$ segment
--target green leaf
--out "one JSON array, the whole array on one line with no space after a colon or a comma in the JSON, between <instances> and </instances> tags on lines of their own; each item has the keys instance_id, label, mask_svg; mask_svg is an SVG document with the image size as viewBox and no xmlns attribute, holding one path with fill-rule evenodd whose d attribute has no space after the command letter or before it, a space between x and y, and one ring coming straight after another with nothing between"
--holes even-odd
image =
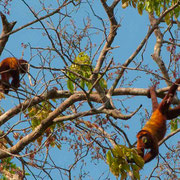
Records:
<instances>
[{"instance_id":1,"label":"green leaf","mask_svg":"<svg viewBox=\"0 0 180 180\"><path fill-rule=\"evenodd\" d=\"M55 147L56 144L55 141L51 141L50 144L52 147Z\"/></svg>"},{"instance_id":2,"label":"green leaf","mask_svg":"<svg viewBox=\"0 0 180 180\"><path fill-rule=\"evenodd\" d=\"M168 24L169 25L171 21L170 20L170 13L169 13L165 16L164 20L165 19L166 24Z\"/></svg>"},{"instance_id":3,"label":"green leaf","mask_svg":"<svg viewBox=\"0 0 180 180\"><path fill-rule=\"evenodd\" d=\"M103 77L99 82L101 87L104 89L107 89L107 83Z\"/></svg>"},{"instance_id":4,"label":"green leaf","mask_svg":"<svg viewBox=\"0 0 180 180\"><path fill-rule=\"evenodd\" d=\"M85 81L83 80L81 80L80 84L81 88L83 88L84 90L85 85Z\"/></svg>"},{"instance_id":5,"label":"green leaf","mask_svg":"<svg viewBox=\"0 0 180 180\"><path fill-rule=\"evenodd\" d=\"M138 8L138 12L141 16L143 13L143 11L144 5L141 1L139 4L138 2L137 10Z\"/></svg>"},{"instance_id":6,"label":"green leaf","mask_svg":"<svg viewBox=\"0 0 180 180\"><path fill-rule=\"evenodd\" d=\"M111 166L113 161L113 158L111 154L111 151L108 151L106 155L106 160L108 165Z\"/></svg>"},{"instance_id":7,"label":"green leaf","mask_svg":"<svg viewBox=\"0 0 180 180\"><path fill-rule=\"evenodd\" d=\"M124 148L123 145L116 145L112 150L113 153L115 157L123 157L124 156L123 149Z\"/></svg>"},{"instance_id":8,"label":"green leaf","mask_svg":"<svg viewBox=\"0 0 180 180\"><path fill-rule=\"evenodd\" d=\"M124 2L123 4L122 2L122 7L124 10L127 6L128 8L129 3L128 2Z\"/></svg>"},{"instance_id":9,"label":"green leaf","mask_svg":"<svg viewBox=\"0 0 180 180\"><path fill-rule=\"evenodd\" d=\"M112 162L112 163L110 167L110 171L117 177L119 177L120 170L119 165L120 164L116 161Z\"/></svg>"},{"instance_id":10,"label":"green leaf","mask_svg":"<svg viewBox=\"0 0 180 180\"><path fill-rule=\"evenodd\" d=\"M136 7L136 2L133 0L132 3L132 5L135 9Z\"/></svg>"},{"instance_id":11,"label":"green leaf","mask_svg":"<svg viewBox=\"0 0 180 180\"><path fill-rule=\"evenodd\" d=\"M178 127L178 123L179 119L177 118L173 120L172 119L170 124L171 126L171 132L175 131Z\"/></svg>"},{"instance_id":12,"label":"green leaf","mask_svg":"<svg viewBox=\"0 0 180 180\"><path fill-rule=\"evenodd\" d=\"M146 9L148 12L152 12L152 2L146 1Z\"/></svg>"},{"instance_id":13,"label":"green leaf","mask_svg":"<svg viewBox=\"0 0 180 180\"><path fill-rule=\"evenodd\" d=\"M72 94L74 91L74 87L73 83L69 78L67 81L67 87Z\"/></svg>"},{"instance_id":14,"label":"green leaf","mask_svg":"<svg viewBox=\"0 0 180 180\"><path fill-rule=\"evenodd\" d=\"M36 119L38 118L33 118L31 121L32 129L33 129L39 125L40 124L40 120Z\"/></svg>"},{"instance_id":15,"label":"green leaf","mask_svg":"<svg viewBox=\"0 0 180 180\"><path fill-rule=\"evenodd\" d=\"M92 87L92 83L86 82L85 83L89 91Z\"/></svg>"},{"instance_id":16,"label":"green leaf","mask_svg":"<svg viewBox=\"0 0 180 180\"><path fill-rule=\"evenodd\" d=\"M141 156L137 154L137 152L136 152L134 153L133 154L133 159L135 162L135 164L141 168L143 168L144 164L144 161L142 157Z\"/></svg>"},{"instance_id":17,"label":"green leaf","mask_svg":"<svg viewBox=\"0 0 180 180\"><path fill-rule=\"evenodd\" d=\"M133 173L134 177L136 180L140 180L140 178L139 171L135 171L134 169Z\"/></svg>"},{"instance_id":18,"label":"green leaf","mask_svg":"<svg viewBox=\"0 0 180 180\"><path fill-rule=\"evenodd\" d=\"M123 180L127 178L127 172L126 172L122 170L120 174L121 174L121 180Z\"/></svg>"},{"instance_id":19,"label":"green leaf","mask_svg":"<svg viewBox=\"0 0 180 180\"><path fill-rule=\"evenodd\" d=\"M174 9L174 13L176 18L178 18L180 14L180 7L176 7L178 8Z\"/></svg>"},{"instance_id":20,"label":"green leaf","mask_svg":"<svg viewBox=\"0 0 180 180\"><path fill-rule=\"evenodd\" d=\"M123 163L121 167L122 169L128 172L130 171L130 164L129 166L128 162L124 163Z\"/></svg>"}]
</instances>

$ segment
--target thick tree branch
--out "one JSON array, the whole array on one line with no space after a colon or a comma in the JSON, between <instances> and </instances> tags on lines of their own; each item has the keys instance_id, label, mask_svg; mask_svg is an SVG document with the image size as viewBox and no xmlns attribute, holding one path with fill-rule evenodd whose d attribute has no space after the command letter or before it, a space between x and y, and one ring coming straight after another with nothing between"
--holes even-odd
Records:
<instances>
[{"instance_id":1,"label":"thick tree branch","mask_svg":"<svg viewBox=\"0 0 180 180\"><path fill-rule=\"evenodd\" d=\"M41 124L36 127L31 133L24 137L15 145L5 151L1 151L0 149L0 159L7 157L13 154L17 154L27 146L25 145L27 145L42 135L47 128L53 124L53 120L69 107L76 102L85 99L83 98L87 96L81 95L75 94L71 96L62 103L61 104L59 107L49 114L49 115L46 119L42 120ZM106 113L113 116L112 112L108 113L108 112ZM119 114L116 116L119 117Z\"/></svg>"},{"instance_id":2,"label":"thick tree branch","mask_svg":"<svg viewBox=\"0 0 180 180\"><path fill-rule=\"evenodd\" d=\"M34 105L50 98L65 97L69 96L60 106L51 113L50 113L48 117L42 121L40 125L35 128L32 132L23 138L15 145L7 150L10 154L17 154L27 145L42 135L46 129L50 126L55 122L59 122L61 120L67 120L67 118L63 119L56 119L59 115L69 107L76 102L84 100L87 98L85 94L81 93L82 94L76 92L75 94L71 95L67 93L62 94L62 92L59 92L53 89L46 94L39 96L41 97L36 97L30 100L27 100L23 103L19 104L19 105L3 114L0 118L0 123L1 125L8 121L8 120L16 114L17 114L21 111L25 110L26 108ZM89 114L94 114L95 111L97 115L99 113L104 113L108 115L112 116L115 118L127 119L131 117L138 111L140 107L136 110L136 111L129 115L123 115L117 110L104 109L97 111L99 110L92 110L88 112L83 112ZM124 94L122 93L130 94L132 93L138 95L143 94L147 95L148 93L148 89L144 89L120 88L119 91L114 91L114 95ZM97 102L101 102L101 99L97 93L90 95L90 99L93 101ZM1 151L0 155L0 159L4 158L9 156L9 154ZM86 116L86 114L81 113L83 114L75 114L75 115L71 117L69 116L70 120L72 117L74 118L82 116Z\"/></svg>"},{"instance_id":3,"label":"thick tree branch","mask_svg":"<svg viewBox=\"0 0 180 180\"><path fill-rule=\"evenodd\" d=\"M154 47L154 53L151 55L153 60L156 62L161 71L164 78L168 80L170 80L167 70L163 61L161 58L161 50L163 43L163 34L161 32L159 27L157 27L154 31L154 33L156 37L156 43ZM149 14L149 19L152 26L157 23L155 22L157 21L154 16L155 15ZM167 85L169 86L172 84L168 81L166 81Z\"/></svg>"},{"instance_id":4,"label":"thick tree branch","mask_svg":"<svg viewBox=\"0 0 180 180\"><path fill-rule=\"evenodd\" d=\"M108 36L107 37L106 42L102 50L101 51L100 55L97 61L97 63L92 76L91 78L92 82L94 85L96 90L99 94L102 99L103 104L104 102L105 107L109 108L113 108L113 107L110 102L110 100L106 95L104 91L101 86L97 83L95 84L96 81L98 77L98 75L102 67L104 61L108 52L111 48L110 48L112 44L117 33L117 30L119 26L115 18L114 14L114 10L117 5L120 1L121 0L115 1L113 2L112 6L109 7L106 2L107 1L101 0L101 2L106 12L110 22L110 31Z\"/></svg>"},{"instance_id":5,"label":"thick tree branch","mask_svg":"<svg viewBox=\"0 0 180 180\"><path fill-rule=\"evenodd\" d=\"M17 22L13 22L9 23L5 15L1 12L0 13L0 14L2 22L2 26L3 26L1 35L0 36L0 55L1 55L6 44L8 40L10 34L6 36L5 35L11 32L13 28L16 23Z\"/></svg>"},{"instance_id":6,"label":"thick tree branch","mask_svg":"<svg viewBox=\"0 0 180 180\"><path fill-rule=\"evenodd\" d=\"M38 96L31 99L26 100L20 104L12 108L2 115L0 117L0 126L1 126L17 114L29 107L31 107L39 103L49 99L54 99L69 98L72 94L68 91L57 91L54 89L53 89L48 92ZM143 96L147 96L149 92L149 90L148 89L136 88L118 88L114 90L113 96L126 95ZM101 99L98 94L99 93L93 92L89 95L90 100L94 102L101 103L102 103ZM168 91L170 87L166 87L161 89L156 90L157 97L163 98L165 96L165 92L167 92ZM75 95L79 96L79 100L76 101L78 101L87 99L87 97L84 93L79 91L75 91L74 94ZM179 102L177 101L173 102L177 104ZM113 111L109 111L103 110L107 112L111 112ZM179 86L178 91L180 91L180 87ZM107 92L108 92L108 90L104 91Z\"/></svg>"},{"instance_id":7,"label":"thick tree branch","mask_svg":"<svg viewBox=\"0 0 180 180\"><path fill-rule=\"evenodd\" d=\"M66 99L57 109L56 109L51 113L50 113L48 117L42 121L40 125L35 128L32 132L20 140L17 144L12 147L6 150L12 154L16 154L20 152L20 151L24 149L24 147L42 135L47 128L53 124L53 119L54 119L59 115L66 109L78 100L81 99L82 99L83 96L79 96L75 94ZM0 159L3 158L8 157L9 155L8 153L1 151L0 152Z\"/></svg>"}]
</instances>

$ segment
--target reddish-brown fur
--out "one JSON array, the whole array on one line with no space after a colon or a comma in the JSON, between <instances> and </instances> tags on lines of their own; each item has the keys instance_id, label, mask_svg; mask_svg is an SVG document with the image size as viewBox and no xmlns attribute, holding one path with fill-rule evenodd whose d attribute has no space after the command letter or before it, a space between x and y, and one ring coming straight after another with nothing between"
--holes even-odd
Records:
<instances>
[{"instance_id":1,"label":"reddish-brown fur","mask_svg":"<svg viewBox=\"0 0 180 180\"><path fill-rule=\"evenodd\" d=\"M152 100L153 112L153 113L150 119L145 125L142 129L142 130L138 132L137 137L137 148L139 155L141 155L144 159L145 163L149 162L157 156L159 151L158 142L162 140L164 138L166 131L166 120L175 118L180 115L180 105L172 109L169 109L171 103L175 93L178 87L178 84L180 84L180 78L176 80L176 81L171 87L166 95L163 99L161 103L158 105L157 99L155 91L155 87L151 87L150 90L150 95ZM149 153L144 154L144 149L150 149Z\"/></svg>"},{"instance_id":2,"label":"reddish-brown fur","mask_svg":"<svg viewBox=\"0 0 180 180\"><path fill-rule=\"evenodd\" d=\"M0 64L0 72L1 76L0 85L0 91L4 92L4 93L8 94L10 86L11 87L17 89L20 85L20 80L19 75L21 74L25 74L28 70L28 65L27 61L23 60L24 59L19 59L19 60L13 57L11 57L4 59ZM12 79L11 84L9 81L11 77Z\"/></svg>"}]
</instances>

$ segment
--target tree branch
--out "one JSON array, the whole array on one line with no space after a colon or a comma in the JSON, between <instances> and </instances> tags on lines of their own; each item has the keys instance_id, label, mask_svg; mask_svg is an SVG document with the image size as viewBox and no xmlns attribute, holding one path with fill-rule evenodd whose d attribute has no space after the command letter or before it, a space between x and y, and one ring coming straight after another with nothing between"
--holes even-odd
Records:
<instances>
[{"instance_id":1,"label":"tree branch","mask_svg":"<svg viewBox=\"0 0 180 180\"><path fill-rule=\"evenodd\" d=\"M175 9L180 3L180 1L178 1L178 2L164 12L162 14L157 20L152 27L148 32L146 36L135 51L125 62L122 66L127 67L133 60L142 48L149 38L154 31L162 20L166 15L167 14L171 11ZM119 73L119 74L114 82L107 95L110 97L113 93L114 89L116 88L119 81L123 75L125 70L125 68L122 68L120 72Z\"/></svg>"},{"instance_id":2,"label":"tree branch","mask_svg":"<svg viewBox=\"0 0 180 180\"><path fill-rule=\"evenodd\" d=\"M13 34L25 28L38 22L44 19L46 19L46 18L51 16L59 12L60 10L61 9L71 3L73 3L71 1L67 2L67 0L63 3L63 5L58 8L51 13L50 13L35 20L26 24L27 25L22 26L18 28L13 31L10 32L10 31L4 34L2 35L4 36L0 36L0 40L3 40L1 39L5 38L9 37L9 35Z\"/></svg>"},{"instance_id":3,"label":"tree branch","mask_svg":"<svg viewBox=\"0 0 180 180\"><path fill-rule=\"evenodd\" d=\"M158 144L160 146L161 145L167 140L171 137L180 132L180 128L171 133L161 140Z\"/></svg>"},{"instance_id":4,"label":"tree branch","mask_svg":"<svg viewBox=\"0 0 180 180\"><path fill-rule=\"evenodd\" d=\"M163 35L160 30L158 26L154 31L154 33L156 37L156 42L154 48L154 53L151 55L153 60L154 60L160 69L164 78L167 79L166 82L169 87L172 84L169 81L170 79L165 65L161 58L161 50L163 43ZM156 23L157 20L155 19L154 15L150 14L149 15L149 19L152 26Z\"/></svg>"},{"instance_id":5,"label":"tree branch","mask_svg":"<svg viewBox=\"0 0 180 180\"><path fill-rule=\"evenodd\" d=\"M107 1L101 0L101 2L106 12L110 22L110 31L105 44L102 50L101 51L100 55L97 61L96 68L95 66L93 74L91 78L93 84L97 79L99 73L104 61L107 54L110 49L111 46L117 33L117 30L119 26L115 18L114 14L114 10L117 5L120 1L121 0L116 1L109 7L106 2ZM98 82L95 86L95 88L99 94L102 99L102 101L107 108L111 108L113 107L110 102L110 100L106 95L104 91L99 84Z\"/></svg>"},{"instance_id":6,"label":"tree branch","mask_svg":"<svg viewBox=\"0 0 180 180\"><path fill-rule=\"evenodd\" d=\"M0 116L0 126L1 126L17 114L29 107L31 107L39 103L49 99L70 98L69 97L73 94L68 91L57 91L54 89L53 89L49 91L48 92L38 96L31 99L26 100L20 104L9 110ZM147 96L149 92L149 89L135 88L118 88L114 90L113 95L113 96L126 95L145 96ZM98 103L102 103L101 99L98 94L97 92L93 92L89 95L89 99L94 102ZM163 98L165 96L165 92L167 92L168 91L170 87L166 87L161 89L156 90L157 97ZM87 97L84 93L79 91L75 91L74 94L75 95L79 96L79 100L76 101L78 101L87 99ZM105 111L111 113L112 111L103 110L105 114ZM174 101L175 105L176 104L180 101ZM180 87L179 86L178 91L180 91ZM108 90L104 91L107 92L108 92Z\"/></svg>"},{"instance_id":7,"label":"tree branch","mask_svg":"<svg viewBox=\"0 0 180 180\"><path fill-rule=\"evenodd\" d=\"M17 22L13 22L9 23L5 15L1 12L0 13L0 14L2 22L2 26L3 26L1 35L0 36L0 55L1 55L6 44L9 38L10 33L9 35L5 35L11 32L16 23Z\"/></svg>"}]
</instances>

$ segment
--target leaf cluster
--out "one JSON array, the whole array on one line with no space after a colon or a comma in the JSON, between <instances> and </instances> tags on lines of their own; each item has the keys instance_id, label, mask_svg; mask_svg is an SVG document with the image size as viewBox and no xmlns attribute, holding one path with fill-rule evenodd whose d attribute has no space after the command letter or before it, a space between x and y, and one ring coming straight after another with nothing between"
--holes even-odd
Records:
<instances>
[{"instance_id":1,"label":"leaf cluster","mask_svg":"<svg viewBox=\"0 0 180 180\"><path fill-rule=\"evenodd\" d=\"M74 60L72 64L69 68L70 71L67 72L68 79L67 82L67 88L71 91L69 92L74 92L74 91L78 85L79 86L83 89L86 87L89 89L87 90L91 89L92 85L92 84L89 79L91 77L93 70L92 63L89 56L83 52L80 52L76 58ZM104 88L108 87L107 86L107 84L103 77L101 78L99 82L101 87ZM99 76L100 78L100 73Z\"/></svg>"},{"instance_id":2,"label":"leaf cluster","mask_svg":"<svg viewBox=\"0 0 180 180\"><path fill-rule=\"evenodd\" d=\"M144 161L141 156L140 157L135 149L133 149L129 148L123 145L117 145L107 153L106 158L107 163L109 166L111 173L117 177L121 176L121 180L125 179L127 177L128 173L133 175L135 179L140 179L139 170L143 168L144 164Z\"/></svg>"},{"instance_id":3,"label":"leaf cluster","mask_svg":"<svg viewBox=\"0 0 180 180\"><path fill-rule=\"evenodd\" d=\"M148 12L149 13L154 13L158 16L160 16L161 13L166 10L173 5L179 1L177 0L144 0L122 0L122 7L125 8L129 6L134 6L132 7L137 8L139 14L142 15L144 10ZM176 18L178 18L180 14L180 6L179 6L165 16L165 19L164 19L167 24L169 24L174 14Z\"/></svg>"},{"instance_id":4,"label":"leaf cluster","mask_svg":"<svg viewBox=\"0 0 180 180\"><path fill-rule=\"evenodd\" d=\"M6 158L5 158L1 160L0 161L0 172L3 172L4 170L9 172L10 174L14 174L18 172L19 176L22 172L21 170L18 166L17 168L17 165L12 162L12 158L10 157ZM2 175L0 175L0 179L5 180L7 179L5 175L2 173ZM25 175L29 175L29 173L25 173Z\"/></svg>"},{"instance_id":5,"label":"leaf cluster","mask_svg":"<svg viewBox=\"0 0 180 180\"><path fill-rule=\"evenodd\" d=\"M178 118L171 120L170 124L171 126L171 132L172 132L178 129L178 125L180 124L180 119Z\"/></svg>"},{"instance_id":6,"label":"leaf cluster","mask_svg":"<svg viewBox=\"0 0 180 180\"><path fill-rule=\"evenodd\" d=\"M41 104L33 106L28 108L28 115L31 119L31 123L32 129L33 129L39 125L43 119L47 118L47 117L52 110L51 111L52 106L49 101L45 101L41 103Z\"/></svg>"},{"instance_id":7,"label":"leaf cluster","mask_svg":"<svg viewBox=\"0 0 180 180\"><path fill-rule=\"evenodd\" d=\"M52 111L52 105L49 101L45 101L40 104L35 106L33 106L28 108L28 115L31 119L31 125L32 129L35 129L41 122L43 120L48 117L49 113L53 112ZM49 137L47 143L46 141L46 146L52 145L50 146L55 147L55 144L60 150L61 146L56 140L55 136L50 136L54 131L55 128L60 126L62 125L57 123L52 125L48 128L46 130L44 134L45 134L45 137ZM37 140L38 145L40 146L42 144L43 136L40 136Z\"/></svg>"}]
</instances>

